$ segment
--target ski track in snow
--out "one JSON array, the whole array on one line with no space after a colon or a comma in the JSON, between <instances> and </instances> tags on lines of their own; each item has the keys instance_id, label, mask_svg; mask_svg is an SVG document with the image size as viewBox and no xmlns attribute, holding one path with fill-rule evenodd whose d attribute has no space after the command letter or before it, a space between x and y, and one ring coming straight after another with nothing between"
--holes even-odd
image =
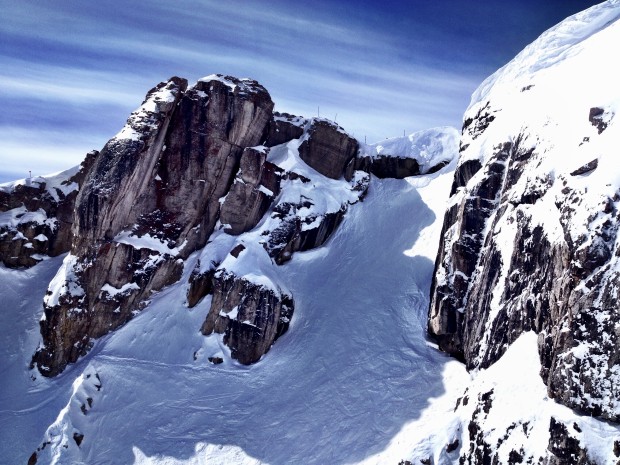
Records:
<instances>
[{"instance_id":1,"label":"ski track in snow","mask_svg":"<svg viewBox=\"0 0 620 465\"><path fill-rule=\"evenodd\" d=\"M56 379L29 380L33 372L24 369L38 342L38 322L43 294L62 258L51 259L26 272L3 270L2 295L9 296L6 310L2 312L4 328L12 328L2 340L2 360L4 376L0 419L3 425L0 444L11 449L2 453L12 463L24 463L44 439L44 432L68 401L74 379L88 369L100 375L102 387L86 417L79 410L68 413L74 425L85 435L79 451L83 463L134 463L205 463L198 458L210 458L207 463L231 463L232 457L245 463L267 463L346 464L368 459L373 464L372 456L382 452L405 425L419 418L431 399L444 393L442 366L454 362L428 345L425 337L427 301L433 265L428 256L414 255L409 251L435 247L440 224L415 188L405 180L373 180L365 202L352 206L333 238L322 248L298 254L279 273L295 299L295 313L288 333L281 337L259 363L246 368L227 358L221 366L194 360L194 352L202 350L208 357L221 348L217 336L203 337L198 331L209 309L210 296L189 311L184 305L185 279L157 294L149 307L126 326L97 342L92 352ZM447 192L451 171L425 188L426 199L435 192ZM426 246L415 241L432 225L436 225L435 237ZM187 261L186 273L192 270L197 253ZM22 308L17 303L26 295Z\"/></svg>"}]
</instances>

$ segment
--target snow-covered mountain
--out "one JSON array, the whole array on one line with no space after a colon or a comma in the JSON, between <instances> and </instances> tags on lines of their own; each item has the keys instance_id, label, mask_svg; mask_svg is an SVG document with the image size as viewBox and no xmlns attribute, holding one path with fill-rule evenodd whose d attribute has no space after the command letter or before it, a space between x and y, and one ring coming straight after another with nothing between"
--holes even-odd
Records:
<instances>
[{"instance_id":1,"label":"snow-covered mountain","mask_svg":"<svg viewBox=\"0 0 620 465\"><path fill-rule=\"evenodd\" d=\"M15 330L5 352L13 358L9 396L25 408L7 404L7 415L22 415L25 434L16 446L15 459L40 463L106 463L110 454L119 463L156 463L153 453L202 460L206 454L223 464L256 457L262 463L286 463L298 457L317 464L368 455L357 450L361 437L371 451L381 451L369 438L376 433L369 423L386 424L379 443L387 443L407 416L424 408L427 395L403 410L410 396L398 395L389 400L392 382L404 390L411 365L435 366L448 360L425 344L422 330L439 225L433 211L442 210L458 149L458 131L440 127L373 145L361 144L329 120L274 113L269 93L255 81L212 75L191 86L178 77L154 87L117 135L99 152L91 152L81 167L59 175L2 186L7 199L1 240L11 244L33 242L27 232L55 216L40 194L68 185L65 203L76 212L65 224L68 232L56 254L69 251L64 257L50 258L25 246L1 256L6 266L39 264L29 271L4 269L10 309L38 316L42 340L37 344L32 320ZM267 436L257 444L231 442L234 432L246 426L252 430L262 429ZM347 433L350 444L337 452L328 443ZM337 389L340 393L341 418L331 426ZM28 411L32 399L63 399L46 405ZM394 413L381 420L370 405L380 399L383 411ZM10 290L36 286L30 300ZM395 348L394 340L401 324L411 328ZM36 350L29 372L24 354ZM365 422L350 412L363 406ZM240 403L221 401L235 391ZM11 261L20 250L30 261ZM321 452L315 450L318 436L326 443ZM58 228L51 227L47 234L53 242ZM439 392L439 376L428 382ZM290 441L281 439L280 427L290 435ZM178 455L183 442L189 449Z\"/></svg>"},{"instance_id":2,"label":"snow-covered mountain","mask_svg":"<svg viewBox=\"0 0 620 465\"><path fill-rule=\"evenodd\" d=\"M609 53L620 41L620 0L610 0L568 19L547 32L481 85L465 115L462 135L452 128L437 128L371 145L358 142L332 121L275 113L269 93L256 81L211 75L191 86L179 77L157 85L102 151L89 153L81 166L54 176L29 179L0 186L1 340L0 442L6 463L51 464L517 464L617 464L620 460L620 382L618 281L620 173L614 158L620 143L620 130L615 117L620 108L620 70Z\"/></svg>"},{"instance_id":3,"label":"snow-covered mountain","mask_svg":"<svg viewBox=\"0 0 620 465\"><path fill-rule=\"evenodd\" d=\"M531 358L541 376L535 382L545 387L517 414L505 415L500 393L491 389L475 398L467 442L463 451L471 464L497 458L504 464L511 455L536 462L541 457L551 463L616 463L620 457L619 430L602 421L620 421L620 308L618 298L620 239L619 235L620 167L617 159L620 137L617 115L620 109L620 68L607 54L620 43L620 2L609 1L569 18L548 31L480 86L465 114L459 161L444 223L429 316L429 328L443 349L464 360L469 369L495 368L494 363L503 359L517 342L524 351L538 351L539 359ZM584 418L555 413L558 406L537 408L544 394L580 414L600 419L596 422L587 418L588 428L583 425ZM501 412L502 422L494 420L496 407ZM591 441L604 430L601 441Z\"/></svg>"}]
</instances>

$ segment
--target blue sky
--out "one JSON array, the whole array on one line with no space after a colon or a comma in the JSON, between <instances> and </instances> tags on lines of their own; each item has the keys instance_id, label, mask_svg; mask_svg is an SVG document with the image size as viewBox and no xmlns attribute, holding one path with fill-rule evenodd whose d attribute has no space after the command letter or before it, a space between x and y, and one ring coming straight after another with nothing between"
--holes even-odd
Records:
<instances>
[{"instance_id":1,"label":"blue sky","mask_svg":"<svg viewBox=\"0 0 620 465\"><path fill-rule=\"evenodd\" d=\"M316 115L318 106L322 116L337 120L348 132L371 142L435 126L451 125L459 128L472 91L487 77L543 32L567 16L599 2L582 0L548 1L468 0L362 1L197 0L153 1L85 0L0 0L3 17L0 27L0 182L24 177L30 169L35 174L51 173L78 164L88 150L98 149L121 128L130 112L140 104L147 90L175 74L192 82L213 72L257 79L269 90L277 110L309 116Z\"/></svg>"}]
</instances>

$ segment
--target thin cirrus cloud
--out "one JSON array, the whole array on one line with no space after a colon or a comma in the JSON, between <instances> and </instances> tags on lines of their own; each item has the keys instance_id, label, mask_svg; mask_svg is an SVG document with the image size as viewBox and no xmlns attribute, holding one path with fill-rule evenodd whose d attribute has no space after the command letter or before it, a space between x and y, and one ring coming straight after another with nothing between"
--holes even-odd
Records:
<instances>
[{"instance_id":1,"label":"thin cirrus cloud","mask_svg":"<svg viewBox=\"0 0 620 465\"><path fill-rule=\"evenodd\" d=\"M488 37L456 35L454 25L473 20L455 1L452 18L436 14L428 4L387 0L381 5L371 2L332 2L319 0L310 4L272 0L233 0L226 2L203 0L155 1L140 5L114 0L87 2L77 0L49 3L26 0L18 2L0 0L6 19L0 26L0 93L5 107L0 117L0 182L22 177L29 169L58 171L79 163L88 150L99 148L122 127L129 113L139 105L147 89L175 74L194 81L207 74L218 73L255 78L269 90L278 110L309 116L317 114L336 120L348 131L369 142L434 126L459 124L472 92L485 76L504 63L489 63L484 52L489 45Z\"/></svg>"}]
</instances>

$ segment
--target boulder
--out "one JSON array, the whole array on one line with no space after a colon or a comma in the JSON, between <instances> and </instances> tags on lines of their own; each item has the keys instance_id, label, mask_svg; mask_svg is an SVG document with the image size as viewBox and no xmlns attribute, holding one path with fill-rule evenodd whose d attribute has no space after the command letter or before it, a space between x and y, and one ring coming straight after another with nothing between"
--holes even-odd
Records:
<instances>
[{"instance_id":1,"label":"boulder","mask_svg":"<svg viewBox=\"0 0 620 465\"><path fill-rule=\"evenodd\" d=\"M246 148L241 158L240 167L234 182L224 200L220 212L220 221L224 226L226 232L234 235L238 235L255 227L269 208L280 190L280 179L284 171L272 163L266 161L267 151L261 151L254 148Z\"/></svg>"},{"instance_id":2,"label":"boulder","mask_svg":"<svg viewBox=\"0 0 620 465\"><path fill-rule=\"evenodd\" d=\"M343 129L331 121L315 118L312 121L305 140L299 145L299 153L302 160L317 171L325 176L334 179L338 179L342 177L347 166L352 159L356 156L359 146L357 141L349 136Z\"/></svg>"},{"instance_id":3,"label":"boulder","mask_svg":"<svg viewBox=\"0 0 620 465\"><path fill-rule=\"evenodd\" d=\"M224 343L230 348L232 358L236 359L241 363L246 365L257 362L269 349L275 340L287 331L294 309L292 297L270 282L266 286L264 282L256 283L227 271L221 271L215 274L212 305L206 320L201 329L204 335L215 333L224 334Z\"/></svg>"}]
</instances>

